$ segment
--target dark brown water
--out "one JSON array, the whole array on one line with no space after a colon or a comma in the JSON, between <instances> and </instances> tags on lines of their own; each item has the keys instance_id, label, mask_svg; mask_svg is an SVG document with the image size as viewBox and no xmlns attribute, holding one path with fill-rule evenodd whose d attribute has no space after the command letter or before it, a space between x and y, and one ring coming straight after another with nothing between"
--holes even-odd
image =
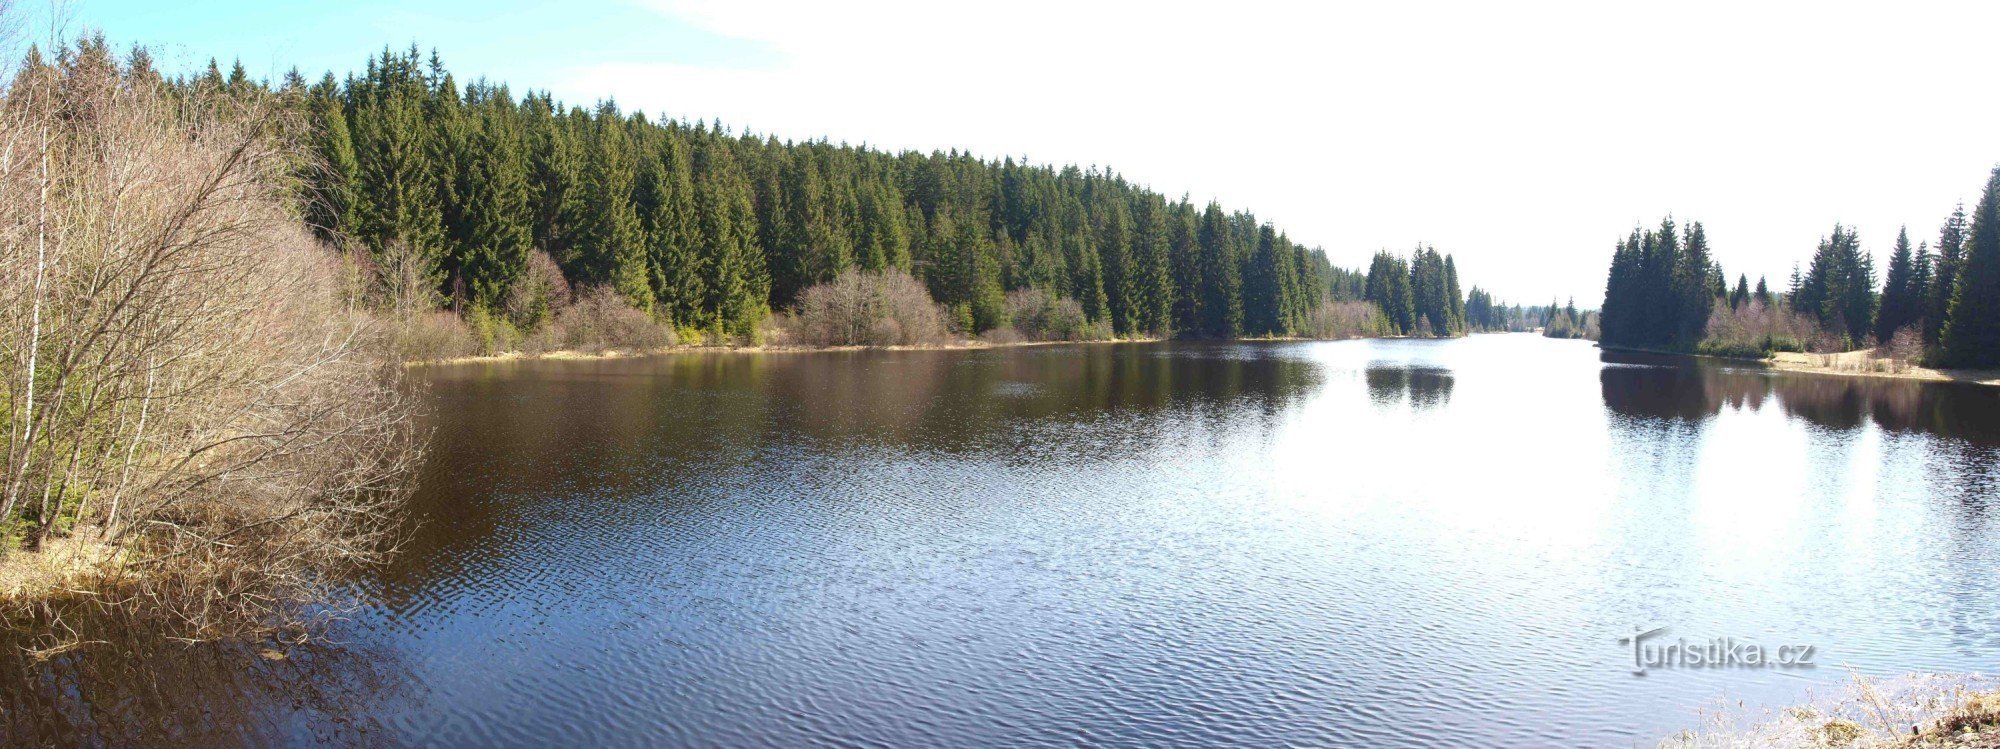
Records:
<instances>
[{"instance_id":1,"label":"dark brown water","mask_svg":"<svg viewBox=\"0 0 2000 749\"><path fill-rule=\"evenodd\" d=\"M419 527L401 559L360 591L373 601L324 643L271 663L231 650L105 657L123 677L43 681L84 738L236 743L486 746L1487 745L1649 746L1721 698L1781 706L1858 672L1991 671L2000 663L2000 389L1795 375L1600 352L1587 343L1514 335L1443 341L1049 347L978 351L688 355L654 359L499 363L423 370L435 408L436 444L414 505ZM1814 668L1656 668L1637 676L1623 634L1660 625L1673 637L1815 645Z\"/></svg>"}]
</instances>

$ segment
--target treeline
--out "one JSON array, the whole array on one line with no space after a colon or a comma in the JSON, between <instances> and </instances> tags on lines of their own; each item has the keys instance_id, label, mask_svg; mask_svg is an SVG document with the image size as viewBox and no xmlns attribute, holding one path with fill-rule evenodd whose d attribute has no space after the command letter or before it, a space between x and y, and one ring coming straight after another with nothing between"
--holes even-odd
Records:
<instances>
[{"instance_id":1,"label":"treeline","mask_svg":"<svg viewBox=\"0 0 2000 749\"><path fill-rule=\"evenodd\" d=\"M1907 229L1898 232L1885 274L1878 279L1875 262L1853 228L1838 225L1821 241L1803 272L1795 265L1787 292L1776 296L1761 277L1752 291L1745 274L1730 289L1719 264L1713 260L1699 221L1678 232L1670 218L1656 230L1635 230L1613 253L1602 320L1604 342L1613 345L1742 354L1811 349L1835 351L1874 346L1893 349L1898 356L1919 356L1936 367L2000 367L2000 170L1991 175L1974 213L1968 218L1961 204L1943 223L1934 247L1928 240L1912 247Z\"/></svg>"},{"instance_id":2,"label":"treeline","mask_svg":"<svg viewBox=\"0 0 2000 749\"><path fill-rule=\"evenodd\" d=\"M1553 300L1546 306L1508 305L1496 300L1491 293L1476 286L1466 294L1465 313L1468 329L1477 332L1530 332L1540 327L1547 336L1562 338L1596 338L1596 313L1586 310L1578 310L1572 297L1567 305L1559 306Z\"/></svg>"},{"instance_id":3,"label":"treeline","mask_svg":"<svg viewBox=\"0 0 2000 749\"><path fill-rule=\"evenodd\" d=\"M274 86L252 81L238 67L160 83L172 89L270 98L307 115L316 158L300 170L303 214L323 239L366 254L384 266L410 256L435 294L433 307L506 313L519 325L534 325L535 312L508 305L537 253L545 253L574 288L606 287L681 333L751 339L768 314L795 306L804 290L849 270L908 272L971 334L1006 324L1006 292L1031 288L1077 302L1089 319L1123 336L1233 337L1295 334L1320 304L1361 294L1362 274L1332 268L1321 250L1302 246L1251 213L1169 199L1108 170L988 161L959 152L889 152L822 141L786 142L724 127L624 112L608 99L591 108L568 107L541 92L517 98L503 85L479 81L461 87L435 55L422 59L415 50L372 57L362 74L309 82L295 72Z\"/></svg>"},{"instance_id":4,"label":"treeline","mask_svg":"<svg viewBox=\"0 0 2000 749\"><path fill-rule=\"evenodd\" d=\"M1454 336L1467 332L1466 301L1460 290L1455 262L1449 255L1441 255L1433 248L1420 246L1408 260L1385 251L1375 255L1364 280L1364 299L1380 309L1397 335Z\"/></svg>"}]
</instances>

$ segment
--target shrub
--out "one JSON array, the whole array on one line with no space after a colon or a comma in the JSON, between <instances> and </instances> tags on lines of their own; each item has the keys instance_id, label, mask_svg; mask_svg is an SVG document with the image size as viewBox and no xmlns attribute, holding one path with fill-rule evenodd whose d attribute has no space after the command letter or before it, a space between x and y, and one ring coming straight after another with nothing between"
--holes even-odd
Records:
<instances>
[{"instance_id":1,"label":"shrub","mask_svg":"<svg viewBox=\"0 0 2000 749\"><path fill-rule=\"evenodd\" d=\"M491 355L520 350L523 344L523 335L505 316L492 314L482 305L474 305L465 314L465 323L480 355Z\"/></svg>"},{"instance_id":2,"label":"shrub","mask_svg":"<svg viewBox=\"0 0 2000 749\"><path fill-rule=\"evenodd\" d=\"M979 336L980 341L994 345L1005 345L1021 343L1029 340L1013 327L999 327L987 331Z\"/></svg>"},{"instance_id":3,"label":"shrub","mask_svg":"<svg viewBox=\"0 0 2000 749\"><path fill-rule=\"evenodd\" d=\"M392 349L398 360L409 362L439 361L481 354L480 344L463 319L448 310L397 315L391 318L392 338Z\"/></svg>"},{"instance_id":4,"label":"shrub","mask_svg":"<svg viewBox=\"0 0 2000 749\"><path fill-rule=\"evenodd\" d=\"M1020 336L1032 341L1066 341L1109 340L1112 332L1101 322L1090 322L1080 304L1070 298L1056 296L1040 289L1029 288L1008 292L1004 302L1004 319Z\"/></svg>"},{"instance_id":5,"label":"shrub","mask_svg":"<svg viewBox=\"0 0 2000 749\"><path fill-rule=\"evenodd\" d=\"M520 330L535 330L571 303L572 291L560 268L546 252L537 250L530 255L524 272L509 289L504 304L507 315Z\"/></svg>"},{"instance_id":6,"label":"shrub","mask_svg":"<svg viewBox=\"0 0 2000 749\"><path fill-rule=\"evenodd\" d=\"M1777 351L1841 351L1840 338L1824 333L1811 318L1797 314L1784 305L1767 305L1760 301L1751 300L1735 308L1718 303L1711 313L1704 339L1697 344L1696 353L1744 358L1764 358Z\"/></svg>"},{"instance_id":7,"label":"shrub","mask_svg":"<svg viewBox=\"0 0 2000 749\"><path fill-rule=\"evenodd\" d=\"M69 625L115 617L67 617L61 607L90 605L155 616L170 634L204 638L300 622L346 570L382 559L409 464L419 453L391 330L358 310L359 269L347 268L299 222L290 203L300 153L281 136L295 131L284 110L257 99L200 93L168 97L147 78L132 76L98 44L88 43L23 69L0 97L0 213L0 363L0 424L9 436L0 469L0 523L48 562L56 547L113 550L84 555L69 587L88 596L48 596L8 625L47 637L87 637ZM383 280L407 280L393 306L412 311L407 342L463 329L448 313L427 313L435 303L408 253L392 246Z\"/></svg>"},{"instance_id":8,"label":"shrub","mask_svg":"<svg viewBox=\"0 0 2000 749\"><path fill-rule=\"evenodd\" d=\"M548 340L560 348L591 352L613 349L650 349L673 345L676 339L674 332L628 302L625 297L609 286L598 286L586 290L578 295L575 302L557 312L550 327Z\"/></svg>"},{"instance_id":9,"label":"shrub","mask_svg":"<svg viewBox=\"0 0 2000 749\"><path fill-rule=\"evenodd\" d=\"M797 309L785 322L787 338L801 344L827 346L855 345L863 346L912 345L943 343L952 339L945 309L933 301L922 284L906 274L894 270L877 272L847 271L830 281L802 291Z\"/></svg>"},{"instance_id":10,"label":"shrub","mask_svg":"<svg viewBox=\"0 0 2000 749\"><path fill-rule=\"evenodd\" d=\"M1308 337L1329 340L1391 335L1387 317L1381 314L1378 306L1373 303L1364 301L1349 301L1337 302L1329 301L1323 303L1309 313L1302 332Z\"/></svg>"}]
</instances>

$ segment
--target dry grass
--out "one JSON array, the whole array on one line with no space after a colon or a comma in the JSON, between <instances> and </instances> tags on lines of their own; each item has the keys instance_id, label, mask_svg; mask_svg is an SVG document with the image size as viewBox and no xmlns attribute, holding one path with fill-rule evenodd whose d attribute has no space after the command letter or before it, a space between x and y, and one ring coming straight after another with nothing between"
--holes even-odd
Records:
<instances>
[{"instance_id":1,"label":"dry grass","mask_svg":"<svg viewBox=\"0 0 2000 749\"><path fill-rule=\"evenodd\" d=\"M2000 747L2000 695L1991 681L1975 676L1914 675L1890 680L1869 680L1856 676L1847 688L1810 703L1750 716L1729 707L1708 711L1702 729L1686 731L1660 742L1661 749L1910 749Z\"/></svg>"},{"instance_id":2,"label":"dry grass","mask_svg":"<svg viewBox=\"0 0 2000 749\"><path fill-rule=\"evenodd\" d=\"M1779 370L1825 374L1939 381L1954 381L1990 385L2000 385L2000 370L1953 370L1928 368L1917 365L1915 359L1882 355L1880 348L1829 354L1781 352L1771 355L1770 363Z\"/></svg>"}]
</instances>

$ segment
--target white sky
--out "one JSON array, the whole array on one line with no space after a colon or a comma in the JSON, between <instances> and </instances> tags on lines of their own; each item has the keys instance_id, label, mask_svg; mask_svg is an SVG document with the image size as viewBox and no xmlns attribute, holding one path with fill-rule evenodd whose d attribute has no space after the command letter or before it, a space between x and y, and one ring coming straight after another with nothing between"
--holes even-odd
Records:
<instances>
[{"instance_id":1,"label":"white sky","mask_svg":"<svg viewBox=\"0 0 2000 749\"><path fill-rule=\"evenodd\" d=\"M2000 98L1990 94L2000 3L1661 3L1095 3L1040 0L984 5L907 1L777 3L734 0L639 0L675 20L771 47L777 61L745 69L638 61L579 65L561 73L557 94L616 97L626 108L728 122L786 138L826 137L888 148L964 148L985 156L1022 155L1041 163L1105 164L1161 192L1253 210L1304 243L1323 245L1337 264L1360 267L1378 247L1405 251L1420 241L1456 255L1463 278L1523 304L1574 294L1587 307L1599 303L1611 245L1638 223L1654 224L1665 214L1704 221L1725 271L1782 280L1837 220L1858 226L1865 246L1882 258L1900 224L1929 239L1957 200L1971 200L2000 156Z\"/></svg>"}]
</instances>

